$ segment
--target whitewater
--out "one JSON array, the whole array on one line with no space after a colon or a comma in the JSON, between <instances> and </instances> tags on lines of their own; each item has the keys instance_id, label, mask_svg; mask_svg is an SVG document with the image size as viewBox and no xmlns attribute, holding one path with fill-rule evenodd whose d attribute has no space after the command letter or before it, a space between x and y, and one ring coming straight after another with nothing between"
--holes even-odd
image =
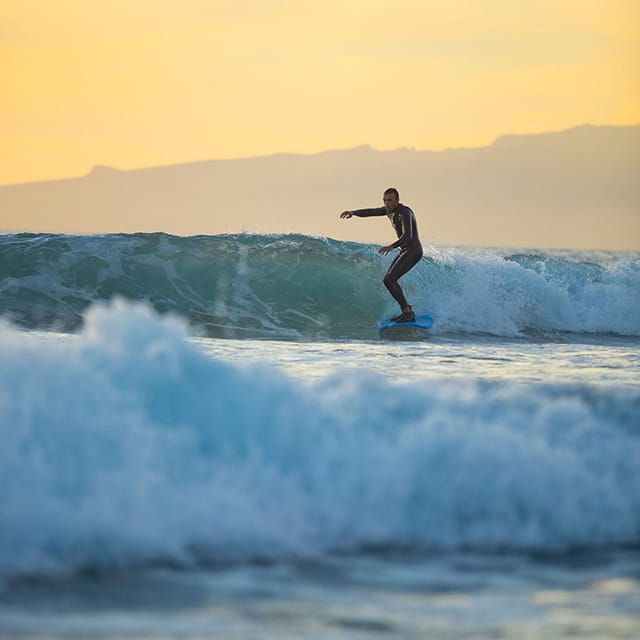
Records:
<instances>
[{"instance_id":1,"label":"whitewater","mask_svg":"<svg viewBox=\"0 0 640 640\"><path fill-rule=\"evenodd\" d=\"M116 296L147 301L160 313L176 312L212 337L299 339L377 339L376 320L396 312L395 305L379 282L389 260L378 255L376 246L297 235L269 235L253 234L183 237L158 233L73 236L45 234L8 234L0 237L0 312L18 326L73 331L81 325L84 312L92 302L109 300ZM552 252L428 247L424 258L403 283L418 313L427 313L438 319L433 330L436 335L458 333L502 336L547 335L562 333L640 336L640 253L556 251Z\"/></svg>"},{"instance_id":2,"label":"whitewater","mask_svg":"<svg viewBox=\"0 0 640 640\"><path fill-rule=\"evenodd\" d=\"M298 235L245 234L183 238L164 234L100 235L6 234L0 236L0 638L492 638L636 638L640 630L640 253L426 247L424 259L401 283L417 311L434 316L430 334L411 340L385 340L375 324L396 309L380 281L390 258L379 257L376 246Z\"/></svg>"}]
</instances>

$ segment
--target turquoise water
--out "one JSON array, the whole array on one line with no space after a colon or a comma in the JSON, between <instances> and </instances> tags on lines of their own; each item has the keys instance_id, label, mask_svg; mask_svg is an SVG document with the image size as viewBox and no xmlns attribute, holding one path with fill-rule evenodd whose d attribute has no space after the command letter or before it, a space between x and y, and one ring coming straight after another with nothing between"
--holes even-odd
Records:
<instances>
[{"instance_id":1,"label":"turquoise water","mask_svg":"<svg viewBox=\"0 0 640 640\"><path fill-rule=\"evenodd\" d=\"M494 638L637 638L640 634L640 301L638 257L621 254L521 253L487 249L434 251L405 284L437 322L423 340L391 341L378 337L374 322L392 309L377 280L385 268L371 247L300 237L273 237L274 244L315 265L290 291L281 258L264 250L265 236L179 239L157 236L11 236L0 259L0 306L6 319L0 327L0 633L5 638ZM363 292L354 304L328 304L328 292ZM183 266L202 253L204 263L191 281ZM205 284L222 293L207 300ZM259 309L268 309L268 320L259 324Z\"/></svg>"},{"instance_id":2,"label":"turquoise water","mask_svg":"<svg viewBox=\"0 0 640 640\"><path fill-rule=\"evenodd\" d=\"M380 281L391 259L377 254L377 246L297 235L246 234L181 238L160 233L69 236L46 234L0 234L0 314L27 329L77 330L88 307L96 301L108 301L116 296L149 302L157 312L177 312L207 337L301 340L378 340L377 321L396 313L396 307ZM640 254L631 253L452 248L428 246L421 261L402 282L417 312L434 316L433 335L485 335L503 337L556 338L565 334L640 337Z\"/></svg>"}]
</instances>

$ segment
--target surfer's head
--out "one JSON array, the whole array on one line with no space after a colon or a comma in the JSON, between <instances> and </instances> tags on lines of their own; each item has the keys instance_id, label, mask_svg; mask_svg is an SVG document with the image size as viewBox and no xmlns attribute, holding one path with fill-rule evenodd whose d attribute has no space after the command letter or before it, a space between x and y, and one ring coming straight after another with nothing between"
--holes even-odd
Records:
<instances>
[{"instance_id":1,"label":"surfer's head","mask_svg":"<svg viewBox=\"0 0 640 640\"><path fill-rule=\"evenodd\" d=\"M383 201L384 205L389 213L393 212L399 204L399 195L398 190L392 187L385 190L383 197Z\"/></svg>"}]
</instances>

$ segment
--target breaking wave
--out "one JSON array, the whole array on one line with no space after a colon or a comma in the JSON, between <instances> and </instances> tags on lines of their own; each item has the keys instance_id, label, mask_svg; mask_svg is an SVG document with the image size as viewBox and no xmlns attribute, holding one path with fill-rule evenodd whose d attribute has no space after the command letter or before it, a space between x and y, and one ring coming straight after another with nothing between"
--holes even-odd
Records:
<instances>
[{"instance_id":1,"label":"breaking wave","mask_svg":"<svg viewBox=\"0 0 640 640\"><path fill-rule=\"evenodd\" d=\"M81 327L83 314L91 303L119 297L147 301L159 312L177 312L212 337L299 339L368 339L377 336L376 322L395 311L395 305L380 281L391 258L378 256L376 246L300 235L266 235L252 234L182 237L158 233L79 236L40 234L12 234L0 236L0 313L22 327L72 331ZM427 246L424 260L401 281L416 311L434 316L434 332L521 336L559 332L640 336L640 261L637 255L541 252L527 254L485 249L442 249Z\"/></svg>"},{"instance_id":2,"label":"breaking wave","mask_svg":"<svg viewBox=\"0 0 640 640\"><path fill-rule=\"evenodd\" d=\"M330 552L385 548L563 551L640 543L640 391L634 388L615 389L575 385L528 385L491 381L446 381L391 386L379 375L343 376L339 372L313 384L293 380L265 364L237 366L206 355L187 339L187 326L174 317L160 317L149 306L122 302L90 308L81 334L59 341L0 325L0 576L73 570L85 566L109 567L150 562L184 563L246 561L256 558L313 557Z\"/></svg>"}]
</instances>

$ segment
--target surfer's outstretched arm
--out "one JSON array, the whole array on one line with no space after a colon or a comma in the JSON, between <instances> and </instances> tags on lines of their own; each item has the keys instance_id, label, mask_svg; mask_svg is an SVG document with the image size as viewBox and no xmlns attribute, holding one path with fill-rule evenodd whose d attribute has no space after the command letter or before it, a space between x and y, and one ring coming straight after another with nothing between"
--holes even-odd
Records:
<instances>
[{"instance_id":1,"label":"surfer's outstretched arm","mask_svg":"<svg viewBox=\"0 0 640 640\"><path fill-rule=\"evenodd\" d=\"M377 208L372 208L355 210L351 210L343 211L340 216L341 219L348 219L352 217L352 216L361 217L388 216L387 208L383 207L379 207Z\"/></svg>"}]
</instances>

